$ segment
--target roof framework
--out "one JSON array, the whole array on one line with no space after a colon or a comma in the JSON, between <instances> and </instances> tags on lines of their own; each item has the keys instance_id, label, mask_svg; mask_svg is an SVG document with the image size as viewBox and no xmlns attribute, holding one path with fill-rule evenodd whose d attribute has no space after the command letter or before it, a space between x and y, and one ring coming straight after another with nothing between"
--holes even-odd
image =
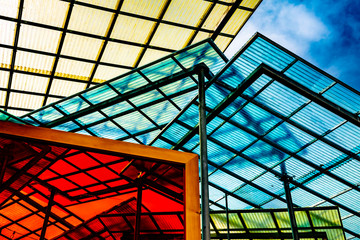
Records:
<instances>
[{"instance_id":1,"label":"roof framework","mask_svg":"<svg viewBox=\"0 0 360 240\"><path fill-rule=\"evenodd\" d=\"M228 194L230 209L271 208L285 207L286 202L281 177L280 164L285 163L288 173L292 177L290 185L294 203L296 207L334 205L339 207L347 238L359 237L359 207L356 200L359 196L359 177L358 173L359 153L359 110L360 94L356 91L258 33L229 62L211 42L201 43L174 54L113 80L54 104L25 115L23 119L37 125L102 136L111 131L101 130L94 134L92 127L99 123L108 124L104 129L118 129L130 132L120 137L114 134L106 135L106 137L156 146L199 153L197 130L198 117L196 92L188 95L196 84L196 78L191 78L193 67L202 63L208 66L206 98L207 106L210 194L213 209L225 209L224 194ZM97 96L104 95L117 100L108 115L103 113L103 106L99 103L86 105L81 111L74 111L80 104L72 99L81 98L81 102L91 101L91 90ZM152 72L152 81L133 89L127 82L128 77L142 72L141 78ZM182 94L187 97L179 106L181 110L170 111L166 106L174 106L175 99ZM107 95L109 86L117 82L124 94ZM136 89L140 90L141 100L135 103L136 108L126 106L135 99ZM71 112L59 112L67 103ZM114 127L112 122L118 117L118 126ZM147 126L143 129L135 129L134 125ZM88 123L80 119L90 119L94 119ZM124 119L132 119L130 124ZM182 54L190 57L181 58ZM185 103L194 97L189 104Z\"/></svg>"},{"instance_id":2,"label":"roof framework","mask_svg":"<svg viewBox=\"0 0 360 240\"><path fill-rule=\"evenodd\" d=\"M1 0L0 25L3 32L0 41L0 108L18 116L110 79L130 70L136 68L189 45L210 37L214 40L223 52L260 3L261 0L214 1L194 0L156 0L152 1L114 0L105 1L87 0Z\"/></svg>"}]
</instances>

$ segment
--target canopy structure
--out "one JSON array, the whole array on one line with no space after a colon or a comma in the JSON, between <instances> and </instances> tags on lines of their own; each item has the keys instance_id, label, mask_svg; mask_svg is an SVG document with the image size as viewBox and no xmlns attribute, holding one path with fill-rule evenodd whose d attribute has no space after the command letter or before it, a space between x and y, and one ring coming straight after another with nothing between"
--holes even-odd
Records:
<instances>
[{"instance_id":1,"label":"canopy structure","mask_svg":"<svg viewBox=\"0 0 360 240\"><path fill-rule=\"evenodd\" d=\"M0 21L1 36L0 41L0 108L19 116L43 106L61 99L162 57L187 46L211 37L223 52L259 5L262 0L227 0L223 1L213 0L83 0L1 0Z\"/></svg>"},{"instance_id":2,"label":"canopy structure","mask_svg":"<svg viewBox=\"0 0 360 240\"><path fill-rule=\"evenodd\" d=\"M256 34L229 62L210 40L199 43L90 89L25 115L21 118L30 124L143 144L195 153L199 154L197 81L200 68L206 71L205 77L207 81L206 93L210 201L212 210L226 209L225 194L230 209L283 208L287 206L284 184L284 175L289 183L294 207L338 206L346 235L349 239L360 236L359 207L359 159L360 133L359 110L360 94L356 91L260 34Z\"/></svg>"},{"instance_id":3,"label":"canopy structure","mask_svg":"<svg viewBox=\"0 0 360 240\"><path fill-rule=\"evenodd\" d=\"M8 121L0 121L0 141L1 159L0 216L1 230L0 235L2 239L85 239L151 239L200 239L198 172L198 156L192 154L111 140L19 124Z\"/></svg>"}]
</instances>

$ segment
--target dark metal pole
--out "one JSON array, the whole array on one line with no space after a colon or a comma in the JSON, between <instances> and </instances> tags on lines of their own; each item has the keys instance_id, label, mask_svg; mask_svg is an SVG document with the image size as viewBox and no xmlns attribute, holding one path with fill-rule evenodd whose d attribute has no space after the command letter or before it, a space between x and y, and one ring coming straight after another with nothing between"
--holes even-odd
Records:
<instances>
[{"instance_id":1,"label":"dark metal pole","mask_svg":"<svg viewBox=\"0 0 360 240\"><path fill-rule=\"evenodd\" d=\"M294 211L289 184L290 177L287 174L285 163L280 164L282 176L281 180L284 182L284 186L286 199L288 210L290 221L293 239L295 240L299 240L299 236L298 233L296 220L295 216Z\"/></svg>"},{"instance_id":2,"label":"dark metal pole","mask_svg":"<svg viewBox=\"0 0 360 240\"><path fill-rule=\"evenodd\" d=\"M139 179L137 179L139 184L138 187L137 196L137 200L136 217L135 221L134 236L134 240L139 240L140 238L140 233L141 219L141 215L142 197L142 181L140 177Z\"/></svg>"},{"instance_id":3,"label":"dark metal pole","mask_svg":"<svg viewBox=\"0 0 360 240\"><path fill-rule=\"evenodd\" d=\"M3 149L1 150L0 151L1 168L0 177L0 185L2 185L4 176L5 176L6 169L8 162L9 158L11 157L9 151L9 145L5 145Z\"/></svg>"},{"instance_id":4,"label":"dark metal pole","mask_svg":"<svg viewBox=\"0 0 360 240\"><path fill-rule=\"evenodd\" d=\"M229 218L229 214L228 209L229 211L228 206L228 196L226 192L225 194L226 209L226 213L227 229L227 239L230 240L230 233Z\"/></svg>"},{"instance_id":5,"label":"dark metal pole","mask_svg":"<svg viewBox=\"0 0 360 240\"><path fill-rule=\"evenodd\" d=\"M51 214L51 210L54 200L54 198L56 191L55 189L51 189L51 193L46 210L45 216L41 233L40 240L44 240L45 239L45 235L50 214Z\"/></svg>"},{"instance_id":6,"label":"dark metal pole","mask_svg":"<svg viewBox=\"0 0 360 240\"><path fill-rule=\"evenodd\" d=\"M206 113L205 109L206 105L205 100L205 75L204 71L205 71L204 67L199 67L198 79L199 81L198 85L199 85L198 89L199 93L198 92L199 98L199 126L200 158L200 162L201 170L200 168L201 188L201 208L202 230L202 240L210 240L210 230L209 207L209 198L208 175L208 168L207 145L206 118Z\"/></svg>"}]
</instances>

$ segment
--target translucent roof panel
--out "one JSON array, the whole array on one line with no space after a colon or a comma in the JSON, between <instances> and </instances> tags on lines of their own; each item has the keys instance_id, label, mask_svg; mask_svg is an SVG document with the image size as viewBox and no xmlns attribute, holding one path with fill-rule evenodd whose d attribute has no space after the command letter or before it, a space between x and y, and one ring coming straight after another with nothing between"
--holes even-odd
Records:
<instances>
[{"instance_id":1,"label":"translucent roof panel","mask_svg":"<svg viewBox=\"0 0 360 240\"><path fill-rule=\"evenodd\" d=\"M113 0L100 1L96 0L63 0L1 0L0 21L0 27L2 31L0 38L0 66L9 76L1 75L0 81L8 82L5 88L10 91L1 94L0 108L19 114L37 109L38 105L18 103L21 99L11 99L11 94L16 88L12 81L15 74L30 80L31 84L37 84L36 79L29 79L34 75L48 79L48 83L44 84L40 92L44 97L39 103L41 107L54 101L50 92L63 91L62 96L56 96L60 99L72 95L73 91L71 87L60 89L59 84L54 84L56 78L61 78L67 86L80 82L85 83L85 89L113 78L125 72L146 64L177 50L211 37L217 42L223 52L258 6L262 0L253 0L249 4L229 2L195 0L189 1L177 0L167 1L161 0L151 1L143 0L139 1L127 0L123 1Z\"/></svg>"},{"instance_id":2,"label":"translucent roof panel","mask_svg":"<svg viewBox=\"0 0 360 240\"><path fill-rule=\"evenodd\" d=\"M36 125L54 128L61 130L83 133L96 136L148 144L156 136L158 132L178 114L182 107L186 104L196 95L197 83L197 77L193 73L172 81L170 77L201 63L207 65L215 75L225 64L227 60L222 53L211 40L206 40L174 53L157 61L124 74L112 80L76 94L63 100L37 110L23 118ZM54 79L53 84L66 87L66 81ZM69 87L80 89L84 87L84 83L72 83ZM57 95L64 95L63 91L55 91L50 92Z\"/></svg>"}]
</instances>

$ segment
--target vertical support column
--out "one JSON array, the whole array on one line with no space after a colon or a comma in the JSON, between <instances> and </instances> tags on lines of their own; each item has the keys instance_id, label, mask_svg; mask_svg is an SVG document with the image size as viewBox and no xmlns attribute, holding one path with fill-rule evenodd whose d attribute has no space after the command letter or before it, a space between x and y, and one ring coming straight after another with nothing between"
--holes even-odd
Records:
<instances>
[{"instance_id":1,"label":"vertical support column","mask_svg":"<svg viewBox=\"0 0 360 240\"><path fill-rule=\"evenodd\" d=\"M140 238L140 233L141 219L141 215L142 197L142 182L141 177L137 179L138 181L137 201L136 214L135 224L134 231L134 240L139 240Z\"/></svg>"},{"instance_id":2,"label":"vertical support column","mask_svg":"<svg viewBox=\"0 0 360 240\"><path fill-rule=\"evenodd\" d=\"M54 198L56 191L55 189L51 189L51 193L48 204L46 210L45 216L41 233L40 240L44 240L45 238L46 231L47 227L47 222L48 224L49 217L51 213L51 209L54 201Z\"/></svg>"},{"instance_id":3,"label":"vertical support column","mask_svg":"<svg viewBox=\"0 0 360 240\"><path fill-rule=\"evenodd\" d=\"M283 181L284 185L286 199L288 210L290 221L293 239L295 240L299 240L299 238L294 210L292 201L290 188L289 185L289 181L290 177L287 174L285 163L280 164L282 176L281 180Z\"/></svg>"},{"instance_id":4,"label":"vertical support column","mask_svg":"<svg viewBox=\"0 0 360 240\"><path fill-rule=\"evenodd\" d=\"M202 231L202 240L210 240L210 235L209 202L209 198L208 175L208 167L207 144L206 117L206 113L205 106L206 108L205 97L205 75L204 71L205 71L204 67L200 66L198 74L198 91L199 101L199 125L200 159L200 167L201 189L201 209Z\"/></svg>"},{"instance_id":5,"label":"vertical support column","mask_svg":"<svg viewBox=\"0 0 360 240\"><path fill-rule=\"evenodd\" d=\"M228 195L226 192L225 194L226 210L226 215L227 231L227 239L230 240L230 232L229 219L229 215L228 210L229 212L228 205Z\"/></svg>"}]
</instances>

